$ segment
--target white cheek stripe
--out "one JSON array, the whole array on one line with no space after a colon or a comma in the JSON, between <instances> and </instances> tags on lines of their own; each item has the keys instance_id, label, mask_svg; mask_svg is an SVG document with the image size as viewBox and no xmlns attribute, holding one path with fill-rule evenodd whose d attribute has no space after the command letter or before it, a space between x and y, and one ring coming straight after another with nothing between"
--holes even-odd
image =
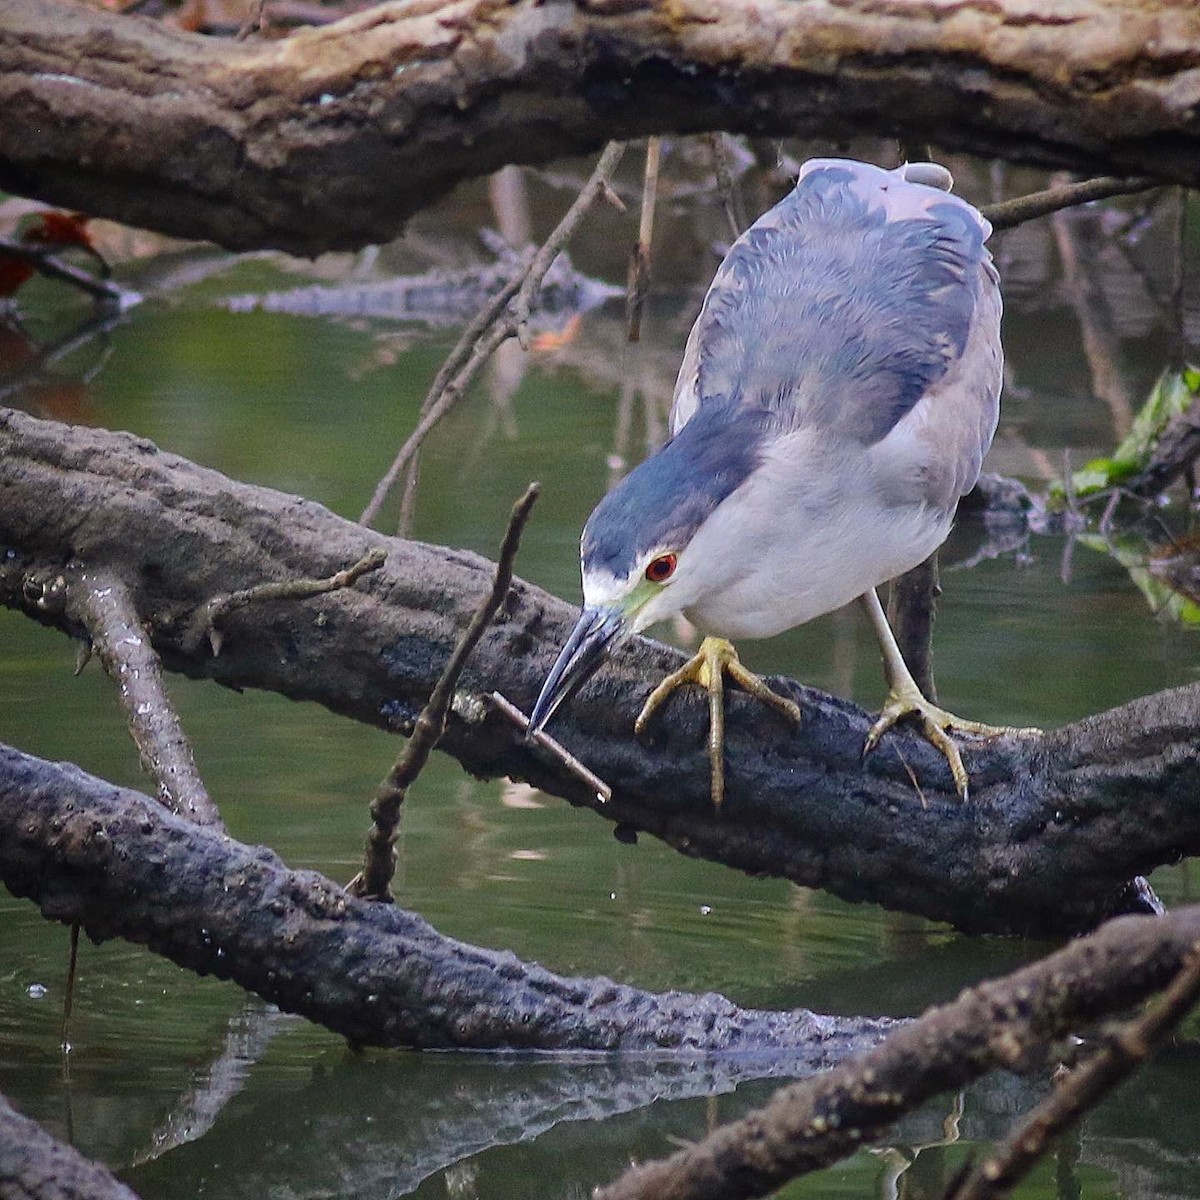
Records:
<instances>
[{"instance_id":1,"label":"white cheek stripe","mask_svg":"<svg viewBox=\"0 0 1200 1200\"><path fill-rule=\"evenodd\" d=\"M629 578L619 578L607 571L601 570L583 574L582 581L584 605L588 607L613 605L623 599L631 589Z\"/></svg>"}]
</instances>

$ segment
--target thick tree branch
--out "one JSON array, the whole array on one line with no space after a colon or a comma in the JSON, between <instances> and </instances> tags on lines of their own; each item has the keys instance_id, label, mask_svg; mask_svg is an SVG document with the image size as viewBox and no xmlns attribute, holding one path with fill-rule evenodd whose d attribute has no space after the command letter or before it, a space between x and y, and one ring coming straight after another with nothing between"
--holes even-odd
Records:
<instances>
[{"instance_id":1,"label":"thick tree branch","mask_svg":"<svg viewBox=\"0 0 1200 1200\"><path fill-rule=\"evenodd\" d=\"M790 0L721 5L710 0L441 0L387 4L275 43L221 42L60 0L5 0L0 18L0 186L59 204L237 248L272 246L308 254L390 239L408 216L458 181L512 162L538 162L595 149L610 138L718 129L763 134L851 137L869 132L1091 172L1142 174L1191 185L1200 183L1200 10L1166 0L1114 0L1102 5L1060 0L1046 8L1008 0L960 0L952 4L798 4Z\"/></svg>"},{"instance_id":2,"label":"thick tree branch","mask_svg":"<svg viewBox=\"0 0 1200 1200\"><path fill-rule=\"evenodd\" d=\"M655 834L685 853L941 919L970 930L1050 932L1086 928L1114 911L1147 911L1152 902L1134 876L1200 849L1200 685L1149 696L1038 738L963 739L974 799L959 804L944 760L915 733L895 732L863 763L859 758L869 721L859 707L783 679L773 686L801 702L807 719L796 732L738 693L727 697L727 801L719 815L710 808L703 704L683 704L645 740L633 737L631 724L649 687L682 660L679 652L642 638L623 649L555 722L555 736L613 787L608 803L488 705L494 689L527 711L576 615L572 607L517 579L463 675L441 746L476 774L520 777L627 827ZM100 564L123 579L164 666L231 686L268 688L386 728L410 729L494 568L478 555L383 538L306 500L233 482L128 435L59 425L0 411L0 600L47 624L78 633L54 585L65 564ZM329 575L383 543L388 561L353 588L306 600L244 608L228 614L220 656L185 638L195 614L214 596L267 581ZM905 761L916 771L923 795L915 792Z\"/></svg>"},{"instance_id":3,"label":"thick tree branch","mask_svg":"<svg viewBox=\"0 0 1200 1200\"><path fill-rule=\"evenodd\" d=\"M616 1183L595 1193L596 1200L735 1200L766 1195L791 1178L835 1162L875 1138L898 1117L938 1093L962 1086L990 1070L1019 1068L1054 1039L1154 994L1178 974L1200 946L1200 907L1191 907L1166 918L1123 918L1012 975L968 989L953 1003L931 1010L870 1051L821 1076L782 1088L767 1105L669 1158L633 1168Z\"/></svg>"},{"instance_id":4,"label":"thick tree branch","mask_svg":"<svg viewBox=\"0 0 1200 1200\"><path fill-rule=\"evenodd\" d=\"M146 797L93 778L72 766L51 764L0 745L0 878L13 894L33 900L48 918L81 925L96 941L116 936L145 945L186 968L227 979L360 1044L394 1046L703 1052L796 1049L817 1068L876 1038L891 1022L740 1009L722 996L648 993L604 979L563 978L505 952L477 948L440 935L420 917L395 907L356 899L317 873L289 870L269 849L250 847L177 817Z\"/></svg>"}]
</instances>

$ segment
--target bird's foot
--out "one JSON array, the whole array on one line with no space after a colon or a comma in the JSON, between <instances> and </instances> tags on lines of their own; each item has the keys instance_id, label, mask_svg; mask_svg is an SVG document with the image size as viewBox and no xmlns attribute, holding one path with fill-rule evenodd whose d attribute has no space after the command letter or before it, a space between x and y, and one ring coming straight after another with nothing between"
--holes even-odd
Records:
<instances>
[{"instance_id":1,"label":"bird's foot","mask_svg":"<svg viewBox=\"0 0 1200 1200\"><path fill-rule=\"evenodd\" d=\"M641 734L651 719L679 687L691 683L704 688L708 694L710 715L708 745L711 768L711 794L714 807L720 808L724 794L724 676L728 675L740 688L798 724L802 719L801 709L795 702L776 693L760 678L742 665L733 645L724 638L706 637L693 658L665 678L649 695L635 723L635 733Z\"/></svg>"},{"instance_id":2,"label":"bird's foot","mask_svg":"<svg viewBox=\"0 0 1200 1200\"><path fill-rule=\"evenodd\" d=\"M1007 734L1038 735L1043 731L1030 727L994 726L960 718L929 701L915 685L893 687L879 716L869 731L863 751L864 756L875 748L884 734L905 716L917 717L923 736L946 757L960 800L967 801L969 794L969 780L958 746L949 733L950 729L984 737L993 737Z\"/></svg>"}]
</instances>

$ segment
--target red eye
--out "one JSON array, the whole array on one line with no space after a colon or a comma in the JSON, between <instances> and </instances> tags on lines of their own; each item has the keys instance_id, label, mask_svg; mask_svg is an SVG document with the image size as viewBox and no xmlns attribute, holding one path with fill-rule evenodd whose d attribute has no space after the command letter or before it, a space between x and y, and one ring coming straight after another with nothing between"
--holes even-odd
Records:
<instances>
[{"instance_id":1,"label":"red eye","mask_svg":"<svg viewBox=\"0 0 1200 1200\"><path fill-rule=\"evenodd\" d=\"M645 578L652 583L662 583L669 579L676 569L677 557L674 553L668 553L657 557L650 561L645 570Z\"/></svg>"}]
</instances>

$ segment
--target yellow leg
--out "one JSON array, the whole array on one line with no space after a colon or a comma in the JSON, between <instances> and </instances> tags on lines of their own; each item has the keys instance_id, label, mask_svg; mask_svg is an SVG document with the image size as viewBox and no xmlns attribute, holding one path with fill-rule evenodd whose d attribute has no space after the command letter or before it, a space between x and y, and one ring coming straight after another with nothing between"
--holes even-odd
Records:
<instances>
[{"instance_id":1,"label":"yellow leg","mask_svg":"<svg viewBox=\"0 0 1200 1200\"><path fill-rule=\"evenodd\" d=\"M1042 733L1040 729L993 726L960 718L934 704L924 696L907 667L875 591L871 589L861 597L871 620L881 648L889 693L882 710L867 736L864 755L875 748L884 734L906 715L918 716L922 733L947 759L959 797L966 802L969 793L968 776L958 747L947 731L952 729L982 736L1009 734L1035 735Z\"/></svg>"},{"instance_id":2,"label":"yellow leg","mask_svg":"<svg viewBox=\"0 0 1200 1200\"><path fill-rule=\"evenodd\" d=\"M703 687L708 693L710 719L708 745L711 768L711 793L714 806L720 808L724 794L724 675L728 674L735 683L748 693L797 723L803 718L797 703L772 691L761 679L742 665L732 644L724 638L706 637L693 658L662 681L648 697L635 723L635 732L641 735L650 720L676 689L690 683Z\"/></svg>"}]
</instances>

